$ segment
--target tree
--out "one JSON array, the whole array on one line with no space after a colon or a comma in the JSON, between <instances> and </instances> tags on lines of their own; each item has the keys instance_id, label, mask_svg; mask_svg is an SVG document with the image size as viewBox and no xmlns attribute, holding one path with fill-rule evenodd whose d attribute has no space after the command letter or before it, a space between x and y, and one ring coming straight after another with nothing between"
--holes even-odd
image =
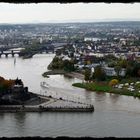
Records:
<instances>
[{"instance_id":1,"label":"tree","mask_svg":"<svg viewBox=\"0 0 140 140\"><path fill-rule=\"evenodd\" d=\"M118 84L118 80L116 79L112 79L109 83L110 86L114 86Z\"/></svg>"},{"instance_id":2,"label":"tree","mask_svg":"<svg viewBox=\"0 0 140 140\"><path fill-rule=\"evenodd\" d=\"M63 67L63 63L62 58L54 57L52 61L48 66L48 69L62 69Z\"/></svg>"},{"instance_id":3,"label":"tree","mask_svg":"<svg viewBox=\"0 0 140 140\"><path fill-rule=\"evenodd\" d=\"M12 84L13 86L15 82L13 81L15 80L4 80L3 85L4 88L6 89L10 89L12 86Z\"/></svg>"},{"instance_id":4,"label":"tree","mask_svg":"<svg viewBox=\"0 0 140 140\"><path fill-rule=\"evenodd\" d=\"M6 80L4 78L0 76L0 84L4 82L2 81Z\"/></svg>"},{"instance_id":5,"label":"tree","mask_svg":"<svg viewBox=\"0 0 140 140\"><path fill-rule=\"evenodd\" d=\"M74 71L74 61L70 60L64 60L63 62L64 70L67 71Z\"/></svg>"},{"instance_id":6,"label":"tree","mask_svg":"<svg viewBox=\"0 0 140 140\"><path fill-rule=\"evenodd\" d=\"M109 64L108 62L108 67L112 67L112 69L115 65L115 63L114 62L110 62Z\"/></svg>"},{"instance_id":7,"label":"tree","mask_svg":"<svg viewBox=\"0 0 140 140\"><path fill-rule=\"evenodd\" d=\"M124 59L123 59L119 61L119 66L122 68L126 68L128 64L128 61Z\"/></svg>"},{"instance_id":8,"label":"tree","mask_svg":"<svg viewBox=\"0 0 140 140\"><path fill-rule=\"evenodd\" d=\"M117 78L119 76L121 69L122 68L118 65L114 67L114 69L117 75Z\"/></svg>"},{"instance_id":9,"label":"tree","mask_svg":"<svg viewBox=\"0 0 140 140\"><path fill-rule=\"evenodd\" d=\"M84 77L85 81L89 81L91 78L91 70L89 69L85 69Z\"/></svg>"},{"instance_id":10,"label":"tree","mask_svg":"<svg viewBox=\"0 0 140 140\"><path fill-rule=\"evenodd\" d=\"M137 72L137 73L140 78L140 68Z\"/></svg>"},{"instance_id":11,"label":"tree","mask_svg":"<svg viewBox=\"0 0 140 140\"><path fill-rule=\"evenodd\" d=\"M139 76L138 72L140 69L140 63L135 63L133 67L133 72L135 77Z\"/></svg>"},{"instance_id":12,"label":"tree","mask_svg":"<svg viewBox=\"0 0 140 140\"><path fill-rule=\"evenodd\" d=\"M95 79L96 79L100 81L104 81L106 79L106 75L104 71L101 67L102 66L97 66L96 68L95 66L94 74L93 72Z\"/></svg>"},{"instance_id":13,"label":"tree","mask_svg":"<svg viewBox=\"0 0 140 140\"><path fill-rule=\"evenodd\" d=\"M118 59L113 55L110 54L104 57L105 61L110 62L110 60L116 61Z\"/></svg>"},{"instance_id":14,"label":"tree","mask_svg":"<svg viewBox=\"0 0 140 140\"><path fill-rule=\"evenodd\" d=\"M126 76L129 77L133 76L133 67L129 65L128 67L127 65L126 72Z\"/></svg>"}]
</instances>

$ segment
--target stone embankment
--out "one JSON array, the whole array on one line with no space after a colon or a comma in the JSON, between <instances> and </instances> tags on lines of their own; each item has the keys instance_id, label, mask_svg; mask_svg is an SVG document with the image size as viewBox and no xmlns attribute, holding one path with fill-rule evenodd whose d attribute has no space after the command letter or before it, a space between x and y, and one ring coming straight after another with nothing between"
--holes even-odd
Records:
<instances>
[{"instance_id":1,"label":"stone embankment","mask_svg":"<svg viewBox=\"0 0 140 140\"><path fill-rule=\"evenodd\" d=\"M69 72L71 73L66 73L63 75L67 76L79 79L84 80L84 75L80 73L74 72Z\"/></svg>"},{"instance_id":2,"label":"stone embankment","mask_svg":"<svg viewBox=\"0 0 140 140\"><path fill-rule=\"evenodd\" d=\"M39 95L40 98L46 99L46 102L40 103L42 104L34 105L0 105L0 113L4 113L6 112L10 113L21 112L49 112L47 111L54 112L93 112L94 110L94 106L92 105L85 104L73 102L62 100L64 99L56 99L51 97Z\"/></svg>"},{"instance_id":3,"label":"stone embankment","mask_svg":"<svg viewBox=\"0 0 140 140\"><path fill-rule=\"evenodd\" d=\"M24 107L20 107L16 106L18 107L14 107L8 106L10 107L0 107L0 113L9 113L24 112L93 112L94 110L94 108L90 107L85 107L87 108L83 107L84 108L80 107L75 108L71 107L53 107L55 108L51 107L26 107L28 106Z\"/></svg>"}]
</instances>

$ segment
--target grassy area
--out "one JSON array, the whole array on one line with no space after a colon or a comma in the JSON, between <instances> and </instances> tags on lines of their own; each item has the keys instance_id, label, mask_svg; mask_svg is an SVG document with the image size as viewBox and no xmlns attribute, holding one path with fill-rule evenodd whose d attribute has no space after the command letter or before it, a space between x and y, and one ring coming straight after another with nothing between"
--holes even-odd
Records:
<instances>
[{"instance_id":1,"label":"grassy area","mask_svg":"<svg viewBox=\"0 0 140 140\"><path fill-rule=\"evenodd\" d=\"M137 90L136 92L127 90L128 89L122 89L114 88L110 86L106 83L104 82L105 83L95 82L92 82L88 83L75 83L71 86L73 86L86 89L92 91L101 92L105 92L117 94L130 96L139 97L140 97L140 94Z\"/></svg>"},{"instance_id":2,"label":"grassy area","mask_svg":"<svg viewBox=\"0 0 140 140\"><path fill-rule=\"evenodd\" d=\"M109 92L111 89L111 87L107 85L99 84L95 83L97 82L94 82L90 83L74 83L73 86L87 89L88 90L94 91L105 92Z\"/></svg>"}]
</instances>

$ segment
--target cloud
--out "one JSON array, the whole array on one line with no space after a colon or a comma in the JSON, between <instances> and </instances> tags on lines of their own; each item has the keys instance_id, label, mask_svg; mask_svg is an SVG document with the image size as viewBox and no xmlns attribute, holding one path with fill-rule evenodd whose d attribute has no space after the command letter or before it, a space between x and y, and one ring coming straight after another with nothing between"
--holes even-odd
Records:
<instances>
[{"instance_id":1,"label":"cloud","mask_svg":"<svg viewBox=\"0 0 140 140\"><path fill-rule=\"evenodd\" d=\"M140 19L140 3L129 4L115 3L108 4L104 3L73 3L69 4L51 3L28 4L16 4L0 3L0 23L17 23L38 21L40 22L57 21L61 22L66 21L77 20L81 21L82 20L92 20L113 19L134 19L132 18Z\"/></svg>"}]
</instances>

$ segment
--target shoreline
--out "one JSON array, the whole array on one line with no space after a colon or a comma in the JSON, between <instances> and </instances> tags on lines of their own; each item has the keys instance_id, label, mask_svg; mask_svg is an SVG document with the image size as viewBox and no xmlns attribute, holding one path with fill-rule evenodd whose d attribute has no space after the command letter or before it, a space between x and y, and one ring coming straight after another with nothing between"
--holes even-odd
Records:
<instances>
[{"instance_id":1,"label":"shoreline","mask_svg":"<svg viewBox=\"0 0 140 140\"><path fill-rule=\"evenodd\" d=\"M89 88L86 84L88 83L76 83L72 84L72 86L85 89L91 91L95 92L99 92L113 94L122 95L127 96L131 96L137 98L135 97L140 98L140 93L138 93L126 90L120 89L116 89L112 88L111 90L111 88L109 89L105 88L107 89L101 88L102 89L96 88L98 89L93 89L93 87L89 86ZM101 85L100 87L102 87Z\"/></svg>"},{"instance_id":2,"label":"shoreline","mask_svg":"<svg viewBox=\"0 0 140 140\"><path fill-rule=\"evenodd\" d=\"M21 108L22 107L16 108L18 107L8 107L10 108L6 107L0 107L0 113L10 113L25 112L41 112L39 113L44 112L92 112L95 110L91 108L59 108L61 107L55 108L48 108L50 107L43 108L39 109L41 108L36 108L32 107L34 108L29 107L31 108L27 107Z\"/></svg>"},{"instance_id":3,"label":"shoreline","mask_svg":"<svg viewBox=\"0 0 140 140\"><path fill-rule=\"evenodd\" d=\"M57 75L61 74L68 77L75 78L82 80L84 80L84 75L80 73L76 72L67 72L63 70L52 70L45 72L41 75L44 77L50 78L49 77L49 75Z\"/></svg>"},{"instance_id":4,"label":"shoreline","mask_svg":"<svg viewBox=\"0 0 140 140\"><path fill-rule=\"evenodd\" d=\"M68 76L74 78L81 79L79 80L84 80L84 75L77 72L68 72L70 73L65 73L64 76Z\"/></svg>"},{"instance_id":5,"label":"shoreline","mask_svg":"<svg viewBox=\"0 0 140 140\"><path fill-rule=\"evenodd\" d=\"M48 71L43 73L42 76L44 77L48 77L48 75L54 75L63 74L67 73L63 70L50 70Z\"/></svg>"},{"instance_id":6,"label":"shoreline","mask_svg":"<svg viewBox=\"0 0 140 140\"><path fill-rule=\"evenodd\" d=\"M79 106L67 106L68 101L61 99L57 99L49 96L48 98L48 96L40 95L33 93L31 93L37 96L39 98L44 99L44 102L39 103L41 104L29 105L26 104L22 105L0 105L0 113L8 113L25 112L93 112L94 110L94 109L93 105L86 105L82 104L84 105L79 104ZM55 104L57 102L60 102L60 105L52 105ZM61 102L66 103L65 107L63 104L61 107Z\"/></svg>"}]
</instances>

